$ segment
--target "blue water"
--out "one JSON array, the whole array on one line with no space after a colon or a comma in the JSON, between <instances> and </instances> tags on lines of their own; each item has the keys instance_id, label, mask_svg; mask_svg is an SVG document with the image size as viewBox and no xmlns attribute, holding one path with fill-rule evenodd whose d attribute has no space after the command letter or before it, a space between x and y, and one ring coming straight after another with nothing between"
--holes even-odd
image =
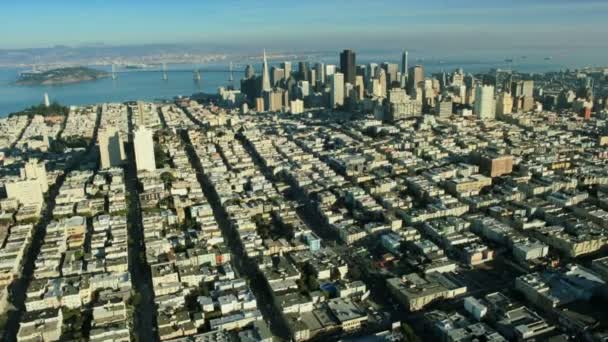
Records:
<instances>
[{"instance_id":1,"label":"blue water","mask_svg":"<svg viewBox=\"0 0 608 342\"><path fill-rule=\"evenodd\" d=\"M168 81L163 81L159 70L133 70L123 73L119 71L117 80L109 78L96 81L54 86L17 86L13 84L22 69L10 68L0 68L0 118L11 113L41 103L45 92L49 94L51 101L57 101L65 105L82 105L106 102L121 102L133 100L146 100L169 99L179 95L187 96L197 92L216 93L218 87L228 85L228 62L203 65L202 82L196 83L193 79L193 65L168 65ZM449 72L461 66L467 72L482 72L494 68L512 68L524 72L534 72L557 71L573 65L559 58L547 61L540 57L516 58L512 64L499 59L481 61L472 59L456 58L445 61L434 58L427 58L423 60L410 59L410 65L423 64L427 74L444 70ZM397 53L386 58L386 55L362 54L356 59L359 64L374 62L380 63L386 61L398 63L400 57ZM242 77L245 61L234 65L234 83L237 88ZM337 55L317 56L318 60L328 63L339 64ZM256 63L255 67L258 74L261 70L261 65ZM293 69L297 71L297 62L293 61ZM311 64L318 61L310 59ZM100 68L109 71L108 67Z\"/></svg>"},{"instance_id":2,"label":"blue water","mask_svg":"<svg viewBox=\"0 0 608 342\"><path fill-rule=\"evenodd\" d=\"M10 113L41 103L45 92L51 99L65 105L81 105L108 102L123 102L133 100L145 100L170 99L179 95L191 95L198 92L216 93L218 87L228 85L229 73L218 67L210 68L215 71L202 72L202 81L196 83L193 78L192 66L182 65L178 66L169 66L168 81L162 80L162 74L158 71L147 71L141 70L126 72L119 72L116 79L107 78L95 81L64 85L48 86L18 86L13 84L21 69L0 69L0 117L4 117ZM240 72L235 74L235 79L242 77Z\"/></svg>"}]
</instances>

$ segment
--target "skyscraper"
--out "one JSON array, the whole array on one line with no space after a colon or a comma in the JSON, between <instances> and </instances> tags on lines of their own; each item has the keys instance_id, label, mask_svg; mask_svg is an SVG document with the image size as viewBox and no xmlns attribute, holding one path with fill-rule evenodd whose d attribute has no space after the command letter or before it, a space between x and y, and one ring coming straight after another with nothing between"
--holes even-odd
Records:
<instances>
[{"instance_id":1,"label":"skyscraper","mask_svg":"<svg viewBox=\"0 0 608 342\"><path fill-rule=\"evenodd\" d=\"M385 62L386 63L382 63L382 68L385 70L387 78L387 89L393 88L392 87L394 82L398 82L397 74L398 70L398 65L393 63L389 63Z\"/></svg>"},{"instance_id":2,"label":"skyscraper","mask_svg":"<svg viewBox=\"0 0 608 342\"><path fill-rule=\"evenodd\" d=\"M424 67L421 65L417 65L415 66L410 68L408 74L408 88L411 96L414 92L415 92L417 88L421 86L420 83L425 80L423 79L425 78L424 73Z\"/></svg>"},{"instance_id":3,"label":"skyscraper","mask_svg":"<svg viewBox=\"0 0 608 342\"><path fill-rule=\"evenodd\" d=\"M325 64L325 74L326 80L332 75L336 72L336 66L331 64L327 64L326 66Z\"/></svg>"},{"instance_id":4,"label":"skyscraper","mask_svg":"<svg viewBox=\"0 0 608 342\"><path fill-rule=\"evenodd\" d=\"M325 65L322 63L316 63L315 67L316 71L317 83L324 84L325 84L326 79L325 76Z\"/></svg>"},{"instance_id":5,"label":"skyscraper","mask_svg":"<svg viewBox=\"0 0 608 342\"><path fill-rule=\"evenodd\" d=\"M126 158L125 155L124 148L120 134L114 127L109 127L100 131L98 135L98 142L100 153L101 168L104 169L122 165Z\"/></svg>"},{"instance_id":6,"label":"skyscraper","mask_svg":"<svg viewBox=\"0 0 608 342\"><path fill-rule=\"evenodd\" d=\"M474 110L479 119L483 120L488 119L495 119L495 109L494 90L494 86L488 85L484 85L482 86L477 86L475 96Z\"/></svg>"},{"instance_id":7,"label":"skyscraper","mask_svg":"<svg viewBox=\"0 0 608 342\"><path fill-rule=\"evenodd\" d=\"M344 102L344 75L338 72L330 76L331 91L330 96L330 105L332 108L336 108L340 106L343 106Z\"/></svg>"},{"instance_id":8,"label":"skyscraper","mask_svg":"<svg viewBox=\"0 0 608 342\"><path fill-rule=\"evenodd\" d=\"M355 81L356 72L355 67L356 69L356 60L355 53L351 50L346 49L340 55L340 67L341 71L344 75L344 81L353 85L354 85Z\"/></svg>"},{"instance_id":9,"label":"skyscraper","mask_svg":"<svg viewBox=\"0 0 608 342\"><path fill-rule=\"evenodd\" d=\"M265 92L273 90L272 89L270 81L269 72L265 50L264 49L263 56L263 60L262 81L262 92Z\"/></svg>"},{"instance_id":10,"label":"skyscraper","mask_svg":"<svg viewBox=\"0 0 608 342\"><path fill-rule=\"evenodd\" d=\"M156 168L155 160L154 147L153 135L152 131L143 127L139 127L134 133L134 148L136 160L136 166L138 171L154 171Z\"/></svg>"},{"instance_id":11,"label":"skyscraper","mask_svg":"<svg viewBox=\"0 0 608 342\"><path fill-rule=\"evenodd\" d=\"M298 63L298 80L304 80L308 81L309 73L309 62L306 62L302 61Z\"/></svg>"},{"instance_id":12,"label":"skyscraper","mask_svg":"<svg viewBox=\"0 0 608 342\"><path fill-rule=\"evenodd\" d=\"M249 65L246 66L245 71L245 79L250 79L255 76L255 70L253 66L249 64Z\"/></svg>"},{"instance_id":13,"label":"skyscraper","mask_svg":"<svg viewBox=\"0 0 608 342\"><path fill-rule=\"evenodd\" d=\"M526 112L532 110L534 106L534 80L520 80L518 81L512 82L511 93L512 91L514 109L519 112L523 111Z\"/></svg>"},{"instance_id":14,"label":"skyscraper","mask_svg":"<svg viewBox=\"0 0 608 342\"><path fill-rule=\"evenodd\" d=\"M405 50L402 54L401 67L401 71L402 75L406 75L408 72L408 51Z\"/></svg>"},{"instance_id":15,"label":"skyscraper","mask_svg":"<svg viewBox=\"0 0 608 342\"><path fill-rule=\"evenodd\" d=\"M499 115L511 114L512 112L513 104L513 100L509 92L505 91L502 91L498 97L498 99L496 105L496 114Z\"/></svg>"},{"instance_id":16,"label":"skyscraper","mask_svg":"<svg viewBox=\"0 0 608 342\"><path fill-rule=\"evenodd\" d=\"M291 76L292 70L292 63L287 61L281 63L281 67L284 71L285 78L287 79Z\"/></svg>"},{"instance_id":17,"label":"skyscraper","mask_svg":"<svg viewBox=\"0 0 608 342\"><path fill-rule=\"evenodd\" d=\"M273 87L277 87L281 81L285 78L285 73L284 69L272 66L271 71L271 83Z\"/></svg>"},{"instance_id":18,"label":"skyscraper","mask_svg":"<svg viewBox=\"0 0 608 342\"><path fill-rule=\"evenodd\" d=\"M387 81L386 72L383 68L379 68L378 77L380 89L380 96L382 97L386 97L387 95Z\"/></svg>"}]
</instances>

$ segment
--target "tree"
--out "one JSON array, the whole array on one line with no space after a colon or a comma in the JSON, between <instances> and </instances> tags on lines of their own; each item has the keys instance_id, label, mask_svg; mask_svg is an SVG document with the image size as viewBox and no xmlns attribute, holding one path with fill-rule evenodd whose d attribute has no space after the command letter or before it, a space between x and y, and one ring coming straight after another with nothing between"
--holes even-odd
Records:
<instances>
[{"instance_id":1,"label":"tree","mask_svg":"<svg viewBox=\"0 0 608 342\"><path fill-rule=\"evenodd\" d=\"M160 177L164 184L166 189L170 188L175 179L174 175L170 172L168 171L161 173Z\"/></svg>"},{"instance_id":2,"label":"tree","mask_svg":"<svg viewBox=\"0 0 608 342\"><path fill-rule=\"evenodd\" d=\"M411 327L407 324L403 322L401 324L401 329L403 334L404 340L404 341L409 342L420 342L420 340Z\"/></svg>"}]
</instances>

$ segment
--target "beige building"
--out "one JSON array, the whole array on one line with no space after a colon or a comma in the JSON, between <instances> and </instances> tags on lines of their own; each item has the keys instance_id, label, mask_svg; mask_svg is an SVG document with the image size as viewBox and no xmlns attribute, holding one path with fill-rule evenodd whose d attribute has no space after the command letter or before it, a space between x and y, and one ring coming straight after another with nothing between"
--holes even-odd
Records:
<instances>
[{"instance_id":1,"label":"beige building","mask_svg":"<svg viewBox=\"0 0 608 342\"><path fill-rule=\"evenodd\" d=\"M144 128L140 128L135 131L134 138L134 146L136 161L137 171L153 171L156 169L154 149L153 133L151 130Z\"/></svg>"},{"instance_id":2,"label":"beige building","mask_svg":"<svg viewBox=\"0 0 608 342\"><path fill-rule=\"evenodd\" d=\"M7 183L5 185L6 189L7 197L16 199L23 205L35 205L41 208L44 201L43 191L42 191L40 183L38 180L33 179L31 180L25 180Z\"/></svg>"},{"instance_id":3,"label":"beige building","mask_svg":"<svg viewBox=\"0 0 608 342\"><path fill-rule=\"evenodd\" d=\"M104 169L122 165L126 158L122 139L120 133L115 128L111 127L99 132L98 143L100 151L101 167Z\"/></svg>"},{"instance_id":4,"label":"beige building","mask_svg":"<svg viewBox=\"0 0 608 342\"><path fill-rule=\"evenodd\" d=\"M496 102L496 115L503 115L510 114L512 113L513 105L513 99L509 92L502 92L499 96Z\"/></svg>"},{"instance_id":5,"label":"beige building","mask_svg":"<svg viewBox=\"0 0 608 342\"><path fill-rule=\"evenodd\" d=\"M453 298L459 295L466 293L467 289L466 286L461 286L452 281L446 276L439 273L432 273L426 274L424 279L416 273L412 273L399 278L392 278L387 280L389 292L403 305L411 311L416 311L421 309L437 300Z\"/></svg>"},{"instance_id":6,"label":"beige building","mask_svg":"<svg viewBox=\"0 0 608 342\"><path fill-rule=\"evenodd\" d=\"M37 180L40 185L42 192L44 193L48 191L48 180L46 170L45 163L39 163L37 159L30 159L24 166L20 171L21 177L24 180Z\"/></svg>"}]
</instances>

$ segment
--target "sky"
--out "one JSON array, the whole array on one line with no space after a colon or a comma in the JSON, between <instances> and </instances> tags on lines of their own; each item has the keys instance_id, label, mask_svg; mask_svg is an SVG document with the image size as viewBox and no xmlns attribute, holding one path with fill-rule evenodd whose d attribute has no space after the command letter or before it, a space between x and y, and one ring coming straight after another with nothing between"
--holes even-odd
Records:
<instances>
[{"instance_id":1,"label":"sky","mask_svg":"<svg viewBox=\"0 0 608 342\"><path fill-rule=\"evenodd\" d=\"M248 49L264 47L271 49L323 49L339 47L378 49L400 46L429 51L466 51L471 54L483 49L502 50L552 50L566 53L608 50L608 0L432 0L420 1L398 0L248 0L1 0L0 8L0 49L96 44L119 45L166 43L185 43Z\"/></svg>"}]
</instances>

